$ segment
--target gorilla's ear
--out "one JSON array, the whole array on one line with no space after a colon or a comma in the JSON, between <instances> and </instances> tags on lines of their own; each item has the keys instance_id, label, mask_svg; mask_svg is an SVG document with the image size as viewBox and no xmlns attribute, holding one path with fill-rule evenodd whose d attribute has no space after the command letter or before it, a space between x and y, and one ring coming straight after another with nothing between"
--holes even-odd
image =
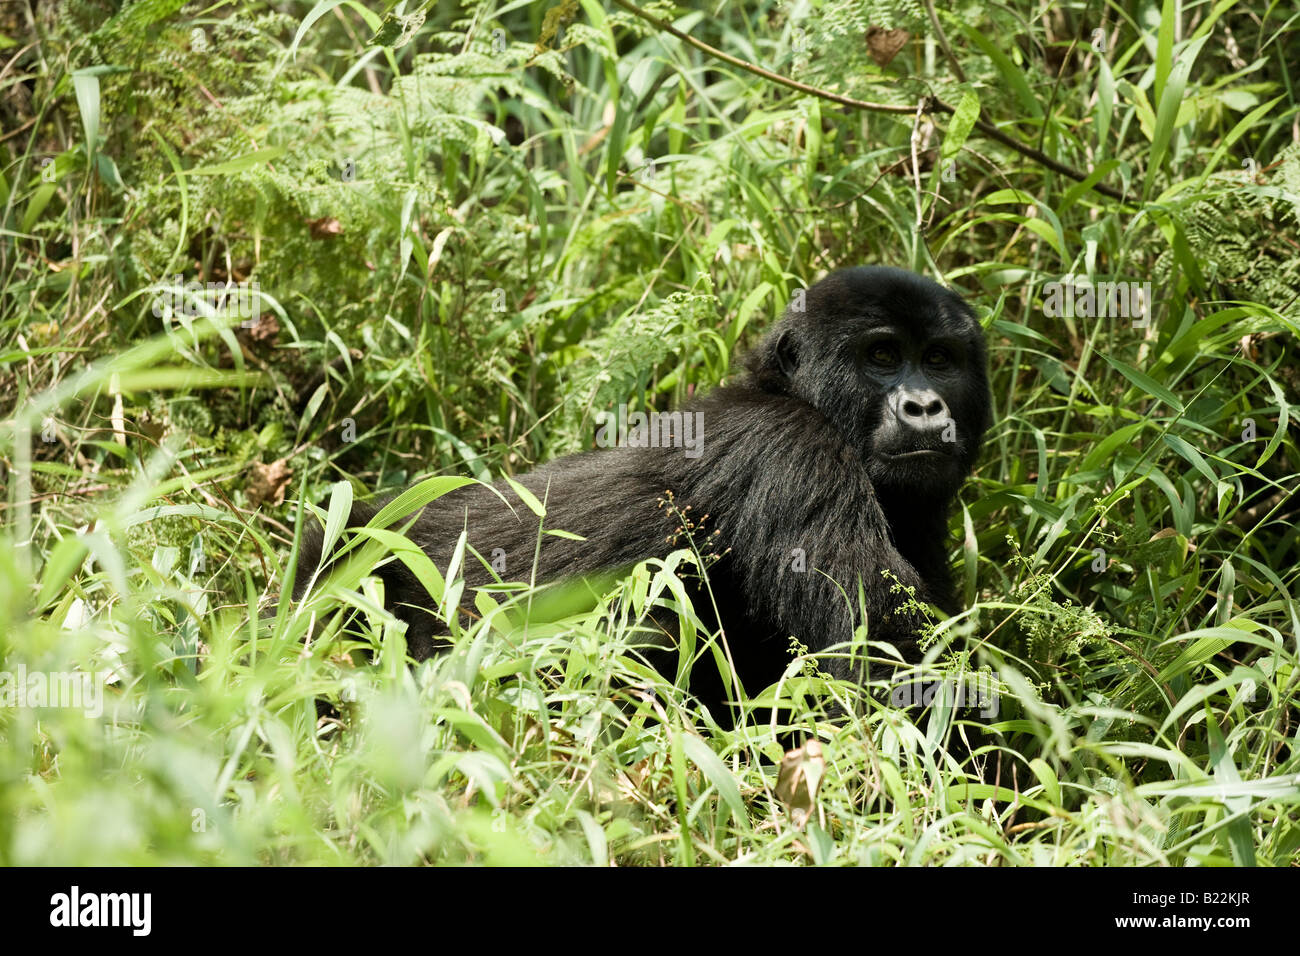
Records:
<instances>
[{"instance_id":1,"label":"gorilla's ear","mask_svg":"<svg viewBox=\"0 0 1300 956\"><path fill-rule=\"evenodd\" d=\"M790 329L784 329L779 333L773 346L774 358L783 375L788 379L792 378L800 363L799 349L793 333Z\"/></svg>"},{"instance_id":2,"label":"gorilla's ear","mask_svg":"<svg viewBox=\"0 0 1300 956\"><path fill-rule=\"evenodd\" d=\"M759 387L767 391L780 393L788 391L791 380L800 363L800 348L796 332L787 326L771 331L747 358L746 364Z\"/></svg>"}]
</instances>

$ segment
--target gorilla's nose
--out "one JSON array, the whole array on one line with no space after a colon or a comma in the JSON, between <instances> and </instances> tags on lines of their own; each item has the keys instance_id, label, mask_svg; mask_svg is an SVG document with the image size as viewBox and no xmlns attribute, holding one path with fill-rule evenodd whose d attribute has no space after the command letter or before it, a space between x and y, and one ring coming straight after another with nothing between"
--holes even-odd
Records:
<instances>
[{"instance_id":1,"label":"gorilla's nose","mask_svg":"<svg viewBox=\"0 0 1300 956\"><path fill-rule=\"evenodd\" d=\"M949 409L939 395L932 390L904 390L900 395L897 407L897 413L901 422L915 430L923 433L940 430L950 417Z\"/></svg>"}]
</instances>

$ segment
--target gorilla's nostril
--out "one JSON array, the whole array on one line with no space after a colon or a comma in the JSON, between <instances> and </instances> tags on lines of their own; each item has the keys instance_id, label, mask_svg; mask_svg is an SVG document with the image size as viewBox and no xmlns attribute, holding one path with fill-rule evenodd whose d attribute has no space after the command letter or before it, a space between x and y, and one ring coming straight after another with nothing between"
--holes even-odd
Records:
<instances>
[{"instance_id":1,"label":"gorilla's nostril","mask_svg":"<svg viewBox=\"0 0 1300 956\"><path fill-rule=\"evenodd\" d=\"M916 420L923 420L947 417L946 407L940 399L934 398L924 404L914 399L909 398L903 400L899 408L904 418Z\"/></svg>"}]
</instances>

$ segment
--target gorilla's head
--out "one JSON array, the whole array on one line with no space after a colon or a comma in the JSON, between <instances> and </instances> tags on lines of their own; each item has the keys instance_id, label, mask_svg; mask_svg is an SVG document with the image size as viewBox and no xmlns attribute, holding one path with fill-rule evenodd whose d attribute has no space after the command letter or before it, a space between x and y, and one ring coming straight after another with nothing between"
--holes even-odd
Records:
<instances>
[{"instance_id":1,"label":"gorilla's head","mask_svg":"<svg viewBox=\"0 0 1300 956\"><path fill-rule=\"evenodd\" d=\"M991 414L983 332L967 304L954 293L919 275L890 267L859 267L834 272L793 300L782 319L746 360L758 387L802 399L818 409L862 455L875 488L899 497L931 500L952 498L973 465Z\"/></svg>"}]
</instances>

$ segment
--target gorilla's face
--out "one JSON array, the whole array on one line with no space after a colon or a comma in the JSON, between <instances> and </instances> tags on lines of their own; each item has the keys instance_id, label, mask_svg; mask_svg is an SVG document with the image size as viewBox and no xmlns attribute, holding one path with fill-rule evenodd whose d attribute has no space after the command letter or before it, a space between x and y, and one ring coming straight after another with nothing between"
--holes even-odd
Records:
<instances>
[{"instance_id":1,"label":"gorilla's face","mask_svg":"<svg viewBox=\"0 0 1300 956\"><path fill-rule=\"evenodd\" d=\"M918 275L890 268L870 267L837 272L808 289L802 304L797 299L750 363L761 386L803 398L822 412L853 447L860 450L875 488L899 497L931 500L951 498L973 466L990 412L983 333L966 304L953 293Z\"/></svg>"}]
</instances>

